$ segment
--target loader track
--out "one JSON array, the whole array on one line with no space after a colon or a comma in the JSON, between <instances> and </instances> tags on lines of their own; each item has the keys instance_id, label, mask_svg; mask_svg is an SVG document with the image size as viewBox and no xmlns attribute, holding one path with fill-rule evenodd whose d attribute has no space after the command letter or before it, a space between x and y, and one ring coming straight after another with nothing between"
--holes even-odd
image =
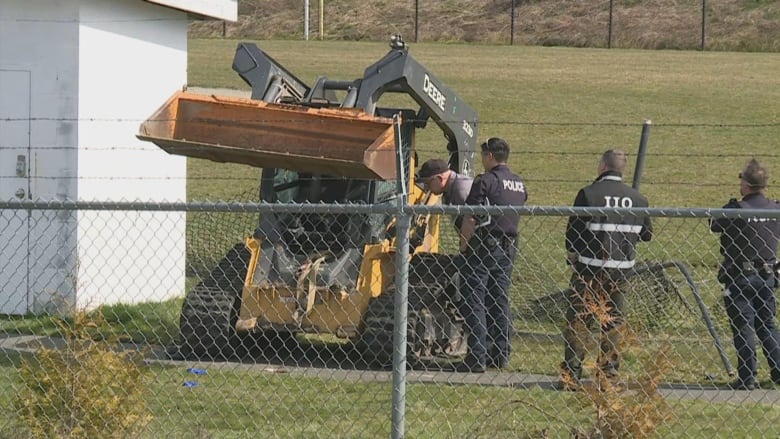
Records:
<instances>
[{"instance_id":1,"label":"loader track","mask_svg":"<svg viewBox=\"0 0 780 439\"><path fill-rule=\"evenodd\" d=\"M370 301L366 312L363 318L364 329L359 340L358 347L362 355L362 359L369 365L380 367L388 367L392 365L392 355L394 324L394 290L389 290ZM417 314L413 309L409 309L407 325L407 362L413 364L418 360L414 351L415 329L417 318Z\"/></svg>"},{"instance_id":2,"label":"loader track","mask_svg":"<svg viewBox=\"0 0 780 439\"><path fill-rule=\"evenodd\" d=\"M441 354L459 356L459 345L465 346L465 340L455 345L439 345L431 326L441 327L442 319L457 325L453 315L440 301L442 295L452 298L450 293L444 291L445 287L457 281L458 271L456 256L437 254L422 254L414 256L410 265L408 293L407 346L407 362L411 367L420 366ZM363 331L357 345L362 354L362 359L372 366L387 367L392 364L392 353L394 322L394 307L395 289L391 287L378 297L371 299L363 319Z\"/></svg>"},{"instance_id":3,"label":"loader track","mask_svg":"<svg viewBox=\"0 0 780 439\"><path fill-rule=\"evenodd\" d=\"M220 261L210 274L188 293L184 300L180 318L180 343L178 347L180 355L209 359L221 359L233 357L238 354L237 350L239 343L235 328L241 297L245 275L248 268L250 253L244 244L236 244Z\"/></svg>"}]
</instances>

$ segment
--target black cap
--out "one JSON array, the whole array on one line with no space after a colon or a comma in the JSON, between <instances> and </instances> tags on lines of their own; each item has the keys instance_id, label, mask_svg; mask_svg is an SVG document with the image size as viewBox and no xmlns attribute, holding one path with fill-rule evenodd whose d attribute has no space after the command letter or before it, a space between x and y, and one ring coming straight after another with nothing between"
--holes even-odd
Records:
<instances>
[{"instance_id":1,"label":"black cap","mask_svg":"<svg viewBox=\"0 0 780 439\"><path fill-rule=\"evenodd\" d=\"M446 161L439 159L431 159L423 163L418 174L418 178L422 179L426 179L431 177L445 172L450 170L448 165Z\"/></svg>"}]
</instances>

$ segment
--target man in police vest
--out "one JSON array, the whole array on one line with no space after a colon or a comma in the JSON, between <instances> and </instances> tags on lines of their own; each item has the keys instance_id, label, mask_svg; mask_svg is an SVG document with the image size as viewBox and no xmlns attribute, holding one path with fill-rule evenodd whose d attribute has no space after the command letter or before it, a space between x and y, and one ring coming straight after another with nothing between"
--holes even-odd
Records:
<instances>
[{"instance_id":1,"label":"man in police vest","mask_svg":"<svg viewBox=\"0 0 780 439\"><path fill-rule=\"evenodd\" d=\"M720 241L723 258L718 274L718 280L724 284L724 303L733 334L733 340L738 358L738 379L730 385L737 390L751 390L756 388L757 359L755 341L757 334L768 361L771 379L776 384L780 384L780 337L775 323L776 305L774 291L777 287L777 249L780 236L780 222L775 218L749 216L745 218L720 218L711 220L710 227L712 231L721 234ZM765 195L768 178L766 169L753 158L739 175L742 200L732 199L723 207L729 209L780 209L780 203L768 199Z\"/></svg>"},{"instance_id":2,"label":"man in police vest","mask_svg":"<svg viewBox=\"0 0 780 439\"><path fill-rule=\"evenodd\" d=\"M517 249L516 244L520 218L519 214L512 213L504 215L483 216L465 215L461 226L460 251L465 255L466 263L463 274L464 317L468 333L468 355L456 370L460 372L483 373L487 367L505 368L509 365L511 346L512 326L508 292ZM482 163L486 172L478 176L474 181L465 205L500 205L523 206L527 199L526 187L521 177L511 172L507 164L510 148L505 139L491 138L481 145Z\"/></svg>"},{"instance_id":3,"label":"man in police vest","mask_svg":"<svg viewBox=\"0 0 780 439\"><path fill-rule=\"evenodd\" d=\"M608 380L617 377L620 360L621 327L624 323L624 301L625 273L635 265L637 241L649 241L652 237L652 226L649 218L609 215L573 216L569 218L565 236L565 247L567 251L567 260L573 270L567 302L564 356L564 361L561 366L561 383L564 389L577 390L582 374L582 366L591 325L595 322L600 326L599 340L600 350L597 363L600 370ZM618 149L610 149L603 154L598 166L598 177L592 184L581 189L575 198L574 206L617 208L648 207L648 200L636 190L624 183L622 176L627 164L627 153Z\"/></svg>"}]
</instances>

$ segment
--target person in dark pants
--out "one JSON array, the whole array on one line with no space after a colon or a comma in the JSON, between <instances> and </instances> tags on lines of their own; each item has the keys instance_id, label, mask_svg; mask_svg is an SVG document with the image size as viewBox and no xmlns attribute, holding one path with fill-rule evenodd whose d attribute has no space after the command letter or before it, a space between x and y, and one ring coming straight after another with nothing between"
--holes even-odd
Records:
<instances>
[{"instance_id":1,"label":"person in dark pants","mask_svg":"<svg viewBox=\"0 0 780 439\"><path fill-rule=\"evenodd\" d=\"M652 225L649 217L604 216L573 216L569 218L565 235L565 247L567 251L567 261L573 269L567 300L564 358L561 368L561 385L566 389L574 390L578 387L591 326L597 321L600 327L600 350L597 363L600 370L608 378L616 378L620 363L621 330L624 323L624 300L625 272L635 265L637 241L650 241L652 237ZM648 201L641 193L624 183L622 178L627 162L626 152L613 148L603 154L598 166L598 177L592 184L581 189L575 198L574 206L613 208L648 207Z\"/></svg>"},{"instance_id":2,"label":"person in dark pants","mask_svg":"<svg viewBox=\"0 0 780 439\"><path fill-rule=\"evenodd\" d=\"M466 264L463 274L464 317L468 334L468 352L463 362L455 369L461 372L484 373L487 367L507 368L510 358L512 326L508 290L517 249L516 243L520 218L519 214L508 214L497 216L486 216L464 215L461 230L460 250L465 256ZM511 149L505 140L498 138L491 138L481 145L481 156L485 172L475 179L466 201L466 205L496 205L523 206L527 199L527 190L521 177L511 172L506 163Z\"/></svg>"},{"instance_id":3,"label":"person in dark pants","mask_svg":"<svg viewBox=\"0 0 780 439\"><path fill-rule=\"evenodd\" d=\"M718 280L724 284L723 300L733 334L733 340L738 359L738 377L730 386L738 390L751 390L756 388L757 358L755 340L757 335L768 361L772 382L780 385L780 337L775 323L776 305L774 291L777 287L777 250L780 233L780 223L777 219L751 216L745 218L721 218L710 220L710 230L720 234L720 249L723 259L718 274ZM739 175L741 200L732 199L723 207L727 209L780 209L780 202L767 199L765 192L768 180L767 170L753 158Z\"/></svg>"},{"instance_id":4,"label":"person in dark pants","mask_svg":"<svg viewBox=\"0 0 780 439\"><path fill-rule=\"evenodd\" d=\"M422 164L416 178L432 194L441 195L442 204L453 205L465 205L473 183L473 178L456 172L451 169L446 161L439 159L430 159ZM456 343L451 344L452 349L447 352L453 357L462 357L466 352L465 331L461 330L462 337L459 337ZM458 272L462 273L466 264L465 255L456 255L453 260ZM453 218L453 225L459 233L462 225L463 215L458 215Z\"/></svg>"}]
</instances>

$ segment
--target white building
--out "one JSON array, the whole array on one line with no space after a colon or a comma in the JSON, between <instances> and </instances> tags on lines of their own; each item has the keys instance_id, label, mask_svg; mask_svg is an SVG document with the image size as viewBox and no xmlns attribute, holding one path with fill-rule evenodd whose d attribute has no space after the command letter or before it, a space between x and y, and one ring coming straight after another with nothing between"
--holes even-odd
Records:
<instances>
[{"instance_id":1,"label":"white building","mask_svg":"<svg viewBox=\"0 0 780 439\"><path fill-rule=\"evenodd\" d=\"M179 201L186 199L186 159L168 155L153 145L134 138L140 123L187 81L187 26L189 17L236 20L237 0L1 0L0 5L0 200ZM127 303L163 300L184 293L184 213L85 211L78 212L0 209L0 314L26 314L122 302Z\"/></svg>"}]
</instances>

